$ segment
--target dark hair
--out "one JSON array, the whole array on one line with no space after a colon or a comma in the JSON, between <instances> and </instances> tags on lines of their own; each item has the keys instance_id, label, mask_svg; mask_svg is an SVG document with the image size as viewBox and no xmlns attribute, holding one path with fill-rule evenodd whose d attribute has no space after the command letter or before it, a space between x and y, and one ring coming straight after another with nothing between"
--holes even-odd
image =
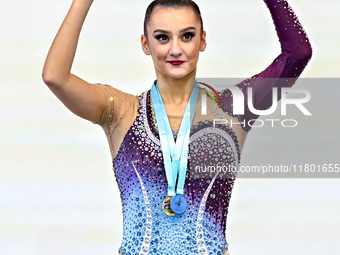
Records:
<instances>
[{"instance_id":1,"label":"dark hair","mask_svg":"<svg viewBox=\"0 0 340 255\"><path fill-rule=\"evenodd\" d=\"M201 24L201 33L203 33L203 21L202 19L200 10L198 6L194 1L190 0L154 0L148 7L146 11L144 22L144 34L147 38L147 26L151 18L151 15L155 7L160 6L166 8L180 8L187 7L192 9L196 15L196 17L200 20Z\"/></svg>"}]
</instances>

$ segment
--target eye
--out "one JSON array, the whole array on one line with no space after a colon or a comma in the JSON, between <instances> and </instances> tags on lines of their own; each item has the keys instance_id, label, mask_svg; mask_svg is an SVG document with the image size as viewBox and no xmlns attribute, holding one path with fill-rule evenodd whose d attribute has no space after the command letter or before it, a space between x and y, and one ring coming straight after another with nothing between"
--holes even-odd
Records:
<instances>
[{"instance_id":1,"label":"eye","mask_svg":"<svg viewBox=\"0 0 340 255\"><path fill-rule=\"evenodd\" d=\"M189 32L187 33L182 37L185 39L190 39L194 37L196 35L193 33Z\"/></svg>"},{"instance_id":2,"label":"eye","mask_svg":"<svg viewBox=\"0 0 340 255\"><path fill-rule=\"evenodd\" d=\"M161 34L155 37L155 38L160 41L164 41L168 39L168 38L165 34Z\"/></svg>"}]
</instances>

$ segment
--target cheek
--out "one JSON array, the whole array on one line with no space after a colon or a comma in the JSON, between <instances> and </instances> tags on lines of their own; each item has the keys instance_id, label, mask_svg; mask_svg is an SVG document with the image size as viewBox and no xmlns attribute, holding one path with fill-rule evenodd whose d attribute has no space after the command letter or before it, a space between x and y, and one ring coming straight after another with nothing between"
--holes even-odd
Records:
<instances>
[{"instance_id":1,"label":"cheek","mask_svg":"<svg viewBox=\"0 0 340 255\"><path fill-rule=\"evenodd\" d=\"M153 46L151 52L151 54L154 60L159 61L157 60L162 60L166 59L167 50L163 47L157 46Z\"/></svg>"},{"instance_id":2,"label":"cheek","mask_svg":"<svg viewBox=\"0 0 340 255\"><path fill-rule=\"evenodd\" d=\"M168 48L166 47L158 47L157 50L156 55L158 60L165 60L167 57L168 52Z\"/></svg>"},{"instance_id":3,"label":"cheek","mask_svg":"<svg viewBox=\"0 0 340 255\"><path fill-rule=\"evenodd\" d=\"M196 45L194 46L189 49L188 54L189 54L191 58L198 58L199 52L199 44L198 46Z\"/></svg>"}]
</instances>

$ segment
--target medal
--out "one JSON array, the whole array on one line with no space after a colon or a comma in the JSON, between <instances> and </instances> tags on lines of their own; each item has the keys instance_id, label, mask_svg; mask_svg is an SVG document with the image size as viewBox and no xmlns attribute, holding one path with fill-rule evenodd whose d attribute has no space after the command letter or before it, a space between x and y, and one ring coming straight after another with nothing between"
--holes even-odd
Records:
<instances>
[{"instance_id":1,"label":"medal","mask_svg":"<svg viewBox=\"0 0 340 255\"><path fill-rule=\"evenodd\" d=\"M168 180L168 187L167 196L162 204L162 208L165 213L170 216L173 216L177 214L181 214L185 211L187 203L183 195L184 191L184 185L188 159L188 147L191 123L192 123L196 107L199 93L199 87L196 81L186 108L177 138L176 144L175 143L168 117L164 105L162 98L157 87L157 79L151 89L151 96L154 108L161 143L167 182Z\"/></svg>"},{"instance_id":2,"label":"medal","mask_svg":"<svg viewBox=\"0 0 340 255\"><path fill-rule=\"evenodd\" d=\"M170 204L172 211L177 214L183 214L186 209L187 204L185 199L183 195L178 194L173 197L172 198Z\"/></svg>"},{"instance_id":3,"label":"medal","mask_svg":"<svg viewBox=\"0 0 340 255\"><path fill-rule=\"evenodd\" d=\"M172 211L170 203L171 203L172 197L167 196L165 200L164 200L162 204L162 208L165 213L166 214L170 216L173 216L177 214L173 211Z\"/></svg>"}]
</instances>

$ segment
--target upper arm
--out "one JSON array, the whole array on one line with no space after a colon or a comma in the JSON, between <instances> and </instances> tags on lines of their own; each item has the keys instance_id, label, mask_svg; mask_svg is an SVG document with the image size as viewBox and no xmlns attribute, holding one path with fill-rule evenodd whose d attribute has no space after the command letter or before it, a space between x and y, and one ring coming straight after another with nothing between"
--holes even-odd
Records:
<instances>
[{"instance_id":1,"label":"upper arm","mask_svg":"<svg viewBox=\"0 0 340 255\"><path fill-rule=\"evenodd\" d=\"M45 82L51 90L64 105L72 112L80 117L93 122L97 124L100 120L107 103L107 98L103 89L100 85L96 84L91 84L72 74L70 76L63 86L53 85L53 83L49 84L46 80Z\"/></svg>"}]
</instances>

